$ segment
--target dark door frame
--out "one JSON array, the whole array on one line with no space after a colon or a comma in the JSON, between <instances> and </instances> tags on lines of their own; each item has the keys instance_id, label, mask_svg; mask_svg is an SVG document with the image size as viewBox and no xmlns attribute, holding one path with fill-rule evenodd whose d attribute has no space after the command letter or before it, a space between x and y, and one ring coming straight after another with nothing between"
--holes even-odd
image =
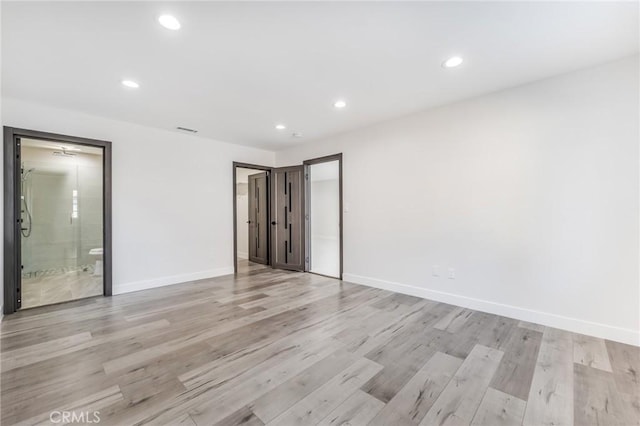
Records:
<instances>
[{"instance_id":1,"label":"dark door frame","mask_svg":"<svg viewBox=\"0 0 640 426\"><path fill-rule=\"evenodd\" d=\"M234 274L238 274L237 245L237 186L236 168L254 169L268 172L267 175L267 189L270 191L270 178L272 167L239 162L234 161L232 169L233 189L233 252ZM267 222L270 223L270 193L267 193ZM268 265L271 265L270 254L270 244L267 244L268 254L267 252ZM267 227L267 239L269 243L271 232L270 227Z\"/></svg>"},{"instance_id":2,"label":"dark door frame","mask_svg":"<svg viewBox=\"0 0 640 426\"><path fill-rule=\"evenodd\" d=\"M11 314L17 311L21 306L21 238L20 234L21 222L20 182L21 174L20 139L25 138L102 148L103 154L103 296L112 296L112 163L111 142L31 130L4 126L4 284L4 314Z\"/></svg>"},{"instance_id":3,"label":"dark door frame","mask_svg":"<svg viewBox=\"0 0 640 426\"><path fill-rule=\"evenodd\" d=\"M310 205L311 197L309 185L310 185L310 181L308 177L308 166L321 163L335 161L339 161L339 242L340 258L339 279L342 280L343 276L343 154L341 153L320 157L304 161L303 164L305 167L305 181L306 185L305 196L305 216L306 222L305 227L308 227L310 214ZM310 228L307 233L308 237L307 242L306 253L308 261L307 261L304 269L310 271L310 261L311 252L310 247L311 241Z\"/></svg>"}]
</instances>

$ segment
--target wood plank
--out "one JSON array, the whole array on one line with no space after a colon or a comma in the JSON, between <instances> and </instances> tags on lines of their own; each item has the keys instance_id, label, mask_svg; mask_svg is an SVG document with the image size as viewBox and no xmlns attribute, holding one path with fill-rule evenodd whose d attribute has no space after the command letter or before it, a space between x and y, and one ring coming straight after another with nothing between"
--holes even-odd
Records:
<instances>
[{"instance_id":1,"label":"wood plank","mask_svg":"<svg viewBox=\"0 0 640 426\"><path fill-rule=\"evenodd\" d=\"M541 343L523 422L523 426L558 426L565 425L569 426L574 424L573 411L573 394L574 390L573 379L573 356L572 337L570 333L546 327Z\"/></svg>"},{"instance_id":2,"label":"wood plank","mask_svg":"<svg viewBox=\"0 0 640 426\"><path fill-rule=\"evenodd\" d=\"M91 419L93 423L98 423L93 413L98 412L98 420L99 418L99 412L102 408L112 404L123 399L119 386L112 386L104 390L88 396L75 402L41 414L16 424L16 426L39 425L49 425L53 423L60 423L62 419L62 413L65 412L73 413L77 416L85 415L91 417L83 417L86 419ZM51 417L53 411L60 413L60 416L54 413L53 422ZM76 420L76 423L92 423L86 421L82 422Z\"/></svg>"},{"instance_id":3,"label":"wood plank","mask_svg":"<svg viewBox=\"0 0 640 426\"><path fill-rule=\"evenodd\" d=\"M264 426L264 424L251 410L247 405L224 419L214 424L214 426ZM193 425L196 425L195 421Z\"/></svg>"},{"instance_id":4,"label":"wood plank","mask_svg":"<svg viewBox=\"0 0 640 426\"><path fill-rule=\"evenodd\" d=\"M360 390L356 390L345 402L341 404L319 423L318 426L360 425L367 425L374 416L386 405L381 401Z\"/></svg>"},{"instance_id":5,"label":"wood plank","mask_svg":"<svg viewBox=\"0 0 640 426\"><path fill-rule=\"evenodd\" d=\"M434 328L450 332L451 333L456 333L462 329L473 313L474 311L467 309L458 307L454 309L448 314L441 319L433 326Z\"/></svg>"},{"instance_id":6,"label":"wood plank","mask_svg":"<svg viewBox=\"0 0 640 426\"><path fill-rule=\"evenodd\" d=\"M608 353L603 339L593 337L579 334L574 334L573 338L574 362L579 364L609 372L612 372L612 368L609 359Z\"/></svg>"},{"instance_id":7,"label":"wood plank","mask_svg":"<svg viewBox=\"0 0 640 426\"><path fill-rule=\"evenodd\" d=\"M68 353L69 350L74 350L81 344L91 340L92 336L90 332L84 332L70 336L56 339L2 353L1 362L3 371L7 371L44 360L50 358L54 354Z\"/></svg>"},{"instance_id":8,"label":"wood plank","mask_svg":"<svg viewBox=\"0 0 640 426\"><path fill-rule=\"evenodd\" d=\"M109 333L104 334L93 337L89 334L89 337L82 333L84 337L66 345L60 344L51 345L47 342L18 350L19 354L7 353L7 359L3 361L2 371L8 371L17 368L26 366L55 358L63 355L67 355L88 349L98 347L107 343L129 338L166 328L171 324L165 319L136 325L132 324ZM22 354L27 350L29 354Z\"/></svg>"},{"instance_id":9,"label":"wood plank","mask_svg":"<svg viewBox=\"0 0 640 426\"><path fill-rule=\"evenodd\" d=\"M491 387L525 401L528 399L542 337L542 333L525 328L515 327L502 348L505 354L491 383Z\"/></svg>"},{"instance_id":10,"label":"wood plank","mask_svg":"<svg viewBox=\"0 0 640 426\"><path fill-rule=\"evenodd\" d=\"M501 351L480 345L476 345L420 423L425 426L432 425L467 425L471 422L476 411L481 402L483 395L500 363L503 355Z\"/></svg>"},{"instance_id":11,"label":"wood plank","mask_svg":"<svg viewBox=\"0 0 640 426\"><path fill-rule=\"evenodd\" d=\"M221 386L216 384L203 388L196 388L191 393L198 396L184 395L183 404L176 406L175 413L181 413L186 410L198 425L209 425L219 421L285 382L336 351L336 346L332 346L325 342L318 342L318 345L300 352L285 361L265 370L260 365L248 371L234 380ZM159 425L174 419L174 413L168 411L161 422L157 419Z\"/></svg>"},{"instance_id":12,"label":"wood plank","mask_svg":"<svg viewBox=\"0 0 640 426\"><path fill-rule=\"evenodd\" d=\"M386 405L370 424L371 426L375 425L382 426L394 424L419 424L461 365L463 360L442 353L438 351Z\"/></svg>"},{"instance_id":13,"label":"wood plank","mask_svg":"<svg viewBox=\"0 0 640 426\"><path fill-rule=\"evenodd\" d=\"M273 309L263 310L253 313L247 310L248 315L242 315L235 319L225 323L220 326L193 332L177 338L137 352L110 360L103 364L104 369L107 374L125 371L139 365L183 347L188 344L195 344L221 335L225 333L234 332L238 329L257 322L258 321L268 319L278 315L292 311L296 308L306 305L329 296L324 293L317 296L303 299L286 304ZM334 295L340 289L332 289Z\"/></svg>"},{"instance_id":14,"label":"wood plank","mask_svg":"<svg viewBox=\"0 0 640 426\"><path fill-rule=\"evenodd\" d=\"M348 322L353 314L357 317L359 313L368 309L367 305L361 305L351 310L346 303L343 312L315 321L310 326L306 321L298 322L294 328L290 330L288 335L280 336L276 333L272 334L278 338L263 340L243 347L239 350L215 359L198 367L192 368L178 377L184 383L187 388L194 388L210 382L217 377L233 377L241 372L250 368L255 365L277 357L283 353L296 348L304 348L329 339L338 331L348 326ZM216 346L221 343L216 339L211 345Z\"/></svg>"},{"instance_id":15,"label":"wood plank","mask_svg":"<svg viewBox=\"0 0 640 426\"><path fill-rule=\"evenodd\" d=\"M344 401L346 397L354 393L359 387L383 368L381 365L367 359L362 358L332 378L322 386L307 396L269 423L270 426L288 426L316 424L326 417Z\"/></svg>"},{"instance_id":16,"label":"wood plank","mask_svg":"<svg viewBox=\"0 0 640 426\"><path fill-rule=\"evenodd\" d=\"M626 393L619 393L621 404L624 405L629 414L630 421L630 425L636 426L640 426L640 400L637 396L633 396Z\"/></svg>"},{"instance_id":17,"label":"wood plank","mask_svg":"<svg viewBox=\"0 0 640 426\"><path fill-rule=\"evenodd\" d=\"M614 379L611 373L585 366L577 363L574 367L575 392L574 409L574 416L575 424L586 425L628 426L638 421L631 408L621 399L616 397L617 390Z\"/></svg>"},{"instance_id":18,"label":"wood plank","mask_svg":"<svg viewBox=\"0 0 640 426\"><path fill-rule=\"evenodd\" d=\"M313 365L298 375L283 383L267 394L264 395L250 404L251 409L263 422L268 423L277 417L289 408L326 383L330 379L355 362L357 357L344 350L339 350L330 356Z\"/></svg>"},{"instance_id":19,"label":"wood plank","mask_svg":"<svg viewBox=\"0 0 640 426\"><path fill-rule=\"evenodd\" d=\"M472 426L518 426L522 424L526 405L525 401L508 394L499 391L489 387L486 392L472 422Z\"/></svg>"},{"instance_id":20,"label":"wood plank","mask_svg":"<svg viewBox=\"0 0 640 426\"><path fill-rule=\"evenodd\" d=\"M420 302L415 305L408 311L399 315L394 319L386 322L372 330L360 335L351 340L345 340L348 350L357 355L364 356L377 348L382 347L389 341L398 335L418 321L424 316L424 311L432 308L438 306L437 302L425 301Z\"/></svg>"},{"instance_id":21,"label":"wood plank","mask_svg":"<svg viewBox=\"0 0 640 426\"><path fill-rule=\"evenodd\" d=\"M524 328L542 333L544 332L546 327L542 325L528 322L524 321L520 321L518 324L518 327Z\"/></svg>"},{"instance_id":22,"label":"wood plank","mask_svg":"<svg viewBox=\"0 0 640 426\"><path fill-rule=\"evenodd\" d=\"M410 307L414 305L420 301L420 299L409 296L398 294L392 294L394 293L388 295L371 306L382 311L389 312L406 312Z\"/></svg>"},{"instance_id":23,"label":"wood plank","mask_svg":"<svg viewBox=\"0 0 640 426\"><path fill-rule=\"evenodd\" d=\"M605 342L616 384L618 391L626 394L633 400L639 401L638 404L640 407L640 349L637 347L607 340Z\"/></svg>"},{"instance_id":24,"label":"wood plank","mask_svg":"<svg viewBox=\"0 0 640 426\"><path fill-rule=\"evenodd\" d=\"M366 357L385 366L384 370L364 385L361 389L384 402L390 401L397 393L416 373L424 364L426 360L430 359L440 347L440 339L446 332L434 329L431 326L439 317L443 310L447 309L446 305L440 304L425 313L415 322L395 336L385 344L367 353Z\"/></svg>"},{"instance_id":25,"label":"wood plank","mask_svg":"<svg viewBox=\"0 0 640 426\"><path fill-rule=\"evenodd\" d=\"M197 426L190 416L186 415L185 416L177 421L176 426Z\"/></svg>"}]
</instances>

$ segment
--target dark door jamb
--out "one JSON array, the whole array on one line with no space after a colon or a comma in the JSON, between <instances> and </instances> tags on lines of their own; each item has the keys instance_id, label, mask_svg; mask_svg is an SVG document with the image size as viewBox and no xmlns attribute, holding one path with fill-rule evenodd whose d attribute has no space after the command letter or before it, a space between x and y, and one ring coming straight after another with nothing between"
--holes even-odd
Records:
<instances>
[{"instance_id":1,"label":"dark door jamb","mask_svg":"<svg viewBox=\"0 0 640 426\"><path fill-rule=\"evenodd\" d=\"M272 167L263 166L239 162L234 161L232 169L233 179L233 252L234 274L238 274L237 249L237 190L236 186L237 182L236 173L236 168L242 168L260 170L268 172L267 175L267 189L269 192ZM267 223L270 223L270 195L268 192L267 197ZM270 254L269 252L270 248L270 244L267 244L267 259L269 259L268 264L271 265ZM270 242L270 226L267 229L267 241Z\"/></svg>"},{"instance_id":2,"label":"dark door jamb","mask_svg":"<svg viewBox=\"0 0 640 426\"><path fill-rule=\"evenodd\" d=\"M111 142L43 132L4 126L4 283L4 315L14 313L20 307L18 291L20 287L21 273L21 251L20 224L21 216L20 193L20 173L21 163L19 142L21 138L26 138L97 147L103 149L103 246L104 250L103 259L103 296L112 296L112 201L111 168L112 159L111 148Z\"/></svg>"}]
</instances>

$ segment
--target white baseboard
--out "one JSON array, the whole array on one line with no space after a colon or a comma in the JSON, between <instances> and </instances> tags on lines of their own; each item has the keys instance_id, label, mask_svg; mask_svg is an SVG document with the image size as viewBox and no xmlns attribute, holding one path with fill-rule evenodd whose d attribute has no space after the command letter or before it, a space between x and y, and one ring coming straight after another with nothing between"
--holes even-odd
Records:
<instances>
[{"instance_id":1,"label":"white baseboard","mask_svg":"<svg viewBox=\"0 0 640 426\"><path fill-rule=\"evenodd\" d=\"M113 295L120 294L143 290L192 281L217 277L220 276L229 275L234 273L234 267L223 267L221 268L198 272L165 277L161 277L153 279L113 285Z\"/></svg>"},{"instance_id":2,"label":"white baseboard","mask_svg":"<svg viewBox=\"0 0 640 426\"><path fill-rule=\"evenodd\" d=\"M624 343L640 347L640 331L612 326L524 308L459 295L420 287L377 279L353 274L345 273L342 280L354 283L441 302L529 322L582 334L588 335Z\"/></svg>"},{"instance_id":3,"label":"white baseboard","mask_svg":"<svg viewBox=\"0 0 640 426\"><path fill-rule=\"evenodd\" d=\"M237 252L237 258L240 259L248 259L249 257L248 253L246 252Z\"/></svg>"}]
</instances>

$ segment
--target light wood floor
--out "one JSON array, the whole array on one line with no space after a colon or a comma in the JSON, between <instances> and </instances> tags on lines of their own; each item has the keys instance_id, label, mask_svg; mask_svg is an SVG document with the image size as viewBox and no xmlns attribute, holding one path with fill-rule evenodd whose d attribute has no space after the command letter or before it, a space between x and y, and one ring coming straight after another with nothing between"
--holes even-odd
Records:
<instances>
[{"instance_id":1,"label":"light wood floor","mask_svg":"<svg viewBox=\"0 0 640 426\"><path fill-rule=\"evenodd\" d=\"M276 271L254 265L235 276L230 276L105 298L101 297L20 312L4 319L1 332L1 424L48 424L51 410L98 413L101 425L165 424L174 425L468 425L637 425L640 417L639 389L640 353L638 348L407 296L307 274Z\"/></svg>"}]
</instances>

